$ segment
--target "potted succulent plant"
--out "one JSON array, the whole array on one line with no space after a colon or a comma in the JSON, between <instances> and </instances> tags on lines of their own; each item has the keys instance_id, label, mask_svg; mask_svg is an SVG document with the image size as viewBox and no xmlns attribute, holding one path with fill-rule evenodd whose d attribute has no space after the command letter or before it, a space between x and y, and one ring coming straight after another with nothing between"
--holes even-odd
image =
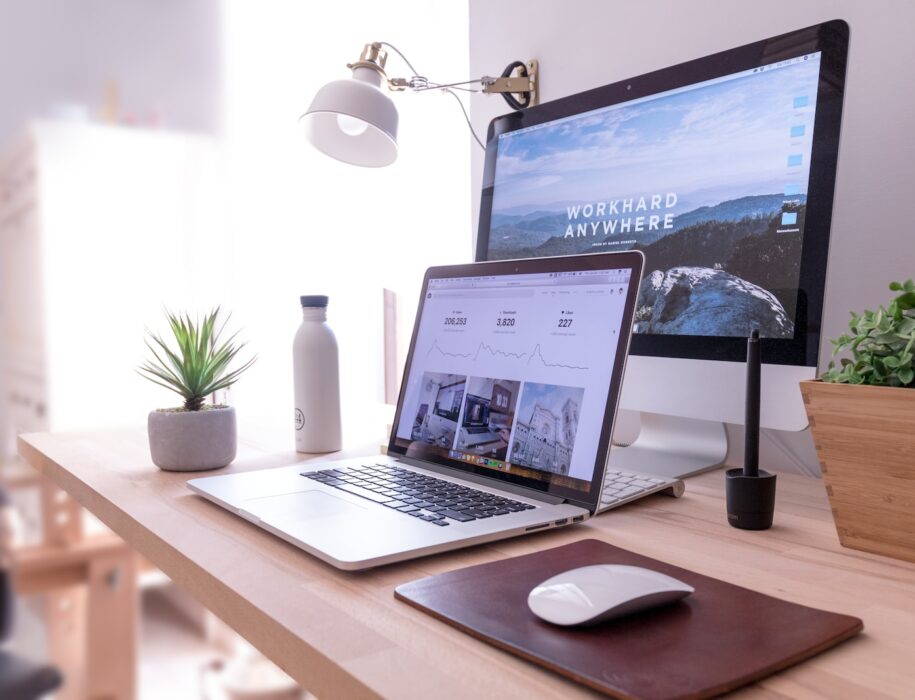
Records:
<instances>
[{"instance_id":1,"label":"potted succulent plant","mask_svg":"<svg viewBox=\"0 0 915 700\"><path fill-rule=\"evenodd\" d=\"M845 546L915 561L915 368L912 363L915 344L915 282L910 279L903 283L893 282L889 289L898 293L887 307L852 315L848 332L833 341L833 360L818 381L801 382L801 389L840 541Z\"/></svg>"},{"instance_id":2,"label":"potted succulent plant","mask_svg":"<svg viewBox=\"0 0 915 700\"><path fill-rule=\"evenodd\" d=\"M237 445L235 409L224 405L206 405L207 397L234 384L242 373L252 365L256 358L252 358L236 369L229 371L229 366L246 343L236 343L237 332L221 342L226 322L218 323L219 307L200 320L170 313L166 314L175 343L173 348L158 334L149 331L146 343L153 356L138 368L140 374L151 381L179 394L184 401L181 407L153 410L148 417L148 433L152 460L160 469L172 471L194 471L221 468L234 460Z\"/></svg>"}]
</instances>

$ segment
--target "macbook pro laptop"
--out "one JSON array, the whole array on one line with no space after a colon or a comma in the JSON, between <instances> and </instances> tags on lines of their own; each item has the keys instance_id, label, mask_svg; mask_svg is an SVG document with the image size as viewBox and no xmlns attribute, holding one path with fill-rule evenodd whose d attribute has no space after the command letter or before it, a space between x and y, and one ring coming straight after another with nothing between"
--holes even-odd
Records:
<instances>
[{"instance_id":1,"label":"macbook pro laptop","mask_svg":"<svg viewBox=\"0 0 915 700\"><path fill-rule=\"evenodd\" d=\"M194 479L187 483L195 492L342 570L359 569L584 521L607 505L618 505L657 491L682 492L682 482L645 475L614 473L614 483L605 486L606 467L643 264L643 255L637 251L479 263L428 269L425 277L387 455L320 463L298 463L274 469Z\"/></svg>"}]
</instances>

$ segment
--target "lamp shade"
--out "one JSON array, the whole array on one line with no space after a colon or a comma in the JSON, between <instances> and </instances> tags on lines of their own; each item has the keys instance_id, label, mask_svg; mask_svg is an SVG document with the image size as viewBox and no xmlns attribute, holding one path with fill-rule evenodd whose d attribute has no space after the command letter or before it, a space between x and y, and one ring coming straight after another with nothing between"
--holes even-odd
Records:
<instances>
[{"instance_id":1,"label":"lamp shade","mask_svg":"<svg viewBox=\"0 0 915 700\"><path fill-rule=\"evenodd\" d=\"M338 160L354 165L377 167L389 165L396 159L398 115L392 100L378 88L382 77L371 68L358 67L353 70L353 79L333 81L322 87L316 94L310 106L300 120L306 136L317 149Z\"/></svg>"}]
</instances>

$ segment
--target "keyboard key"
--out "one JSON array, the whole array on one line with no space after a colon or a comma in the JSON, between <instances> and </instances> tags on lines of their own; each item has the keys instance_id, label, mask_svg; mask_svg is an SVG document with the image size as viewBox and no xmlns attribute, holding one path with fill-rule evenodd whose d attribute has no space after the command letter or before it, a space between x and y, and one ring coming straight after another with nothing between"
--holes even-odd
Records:
<instances>
[{"instance_id":1,"label":"keyboard key","mask_svg":"<svg viewBox=\"0 0 915 700\"><path fill-rule=\"evenodd\" d=\"M391 508L398 509L406 505L410 505L398 500L390 500L382 504Z\"/></svg>"},{"instance_id":2,"label":"keyboard key","mask_svg":"<svg viewBox=\"0 0 915 700\"><path fill-rule=\"evenodd\" d=\"M344 491L357 495L377 503L383 503L392 500L390 497L382 495L354 485L344 483L337 486L338 489Z\"/></svg>"},{"instance_id":3,"label":"keyboard key","mask_svg":"<svg viewBox=\"0 0 915 700\"><path fill-rule=\"evenodd\" d=\"M486 512L474 509L468 509L460 511L465 515L470 516L477 519L481 519L491 517L491 513Z\"/></svg>"},{"instance_id":4,"label":"keyboard key","mask_svg":"<svg viewBox=\"0 0 915 700\"><path fill-rule=\"evenodd\" d=\"M477 519L471 515L467 515L461 512L448 509L445 510L441 511L440 510L439 514L457 521L460 522L466 522L471 521Z\"/></svg>"},{"instance_id":5,"label":"keyboard key","mask_svg":"<svg viewBox=\"0 0 915 700\"><path fill-rule=\"evenodd\" d=\"M640 493L643 489L636 487L629 487L621 490L615 495L619 498L625 498L635 494Z\"/></svg>"},{"instance_id":6,"label":"keyboard key","mask_svg":"<svg viewBox=\"0 0 915 700\"><path fill-rule=\"evenodd\" d=\"M443 519L439 520L437 520L429 521L433 524L439 526L446 526L450 524L445 520Z\"/></svg>"},{"instance_id":7,"label":"keyboard key","mask_svg":"<svg viewBox=\"0 0 915 700\"><path fill-rule=\"evenodd\" d=\"M407 504L396 509L401 512L410 513L420 510L412 505Z\"/></svg>"},{"instance_id":8,"label":"keyboard key","mask_svg":"<svg viewBox=\"0 0 915 700\"><path fill-rule=\"evenodd\" d=\"M633 486L644 488L651 488L656 485L651 481L640 479L636 479L631 482Z\"/></svg>"}]
</instances>

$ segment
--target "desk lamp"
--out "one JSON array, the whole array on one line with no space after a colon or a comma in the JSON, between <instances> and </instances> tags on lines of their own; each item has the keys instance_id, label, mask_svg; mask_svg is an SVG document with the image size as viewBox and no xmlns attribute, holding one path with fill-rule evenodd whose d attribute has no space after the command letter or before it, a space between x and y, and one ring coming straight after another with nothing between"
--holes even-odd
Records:
<instances>
[{"instance_id":1,"label":"desk lamp","mask_svg":"<svg viewBox=\"0 0 915 700\"><path fill-rule=\"evenodd\" d=\"M439 84L419 75L407 58L394 46L385 41L366 44L358 61L347 65L352 71L352 78L330 82L317 92L310 106L300 119L307 137L317 149L334 158L355 165L377 167L389 165L396 159L398 115L393 102L380 88L383 81L391 92L409 89L413 91L440 90L450 93L458 100L475 140L483 148L483 144L473 131L467 112L453 90L501 94L508 104L516 110L537 104L538 65L536 59L525 63L515 61L509 64L499 77L485 77L456 83ZM388 53L386 48L394 51L414 74L409 78L390 78L385 71ZM468 87L479 83L480 89Z\"/></svg>"}]
</instances>

